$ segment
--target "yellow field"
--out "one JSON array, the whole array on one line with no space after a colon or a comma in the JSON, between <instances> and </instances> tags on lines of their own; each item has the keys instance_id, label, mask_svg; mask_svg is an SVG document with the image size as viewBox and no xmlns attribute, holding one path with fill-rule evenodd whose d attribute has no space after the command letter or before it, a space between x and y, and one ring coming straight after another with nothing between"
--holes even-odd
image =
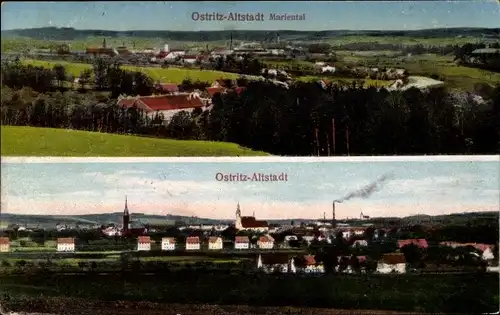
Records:
<instances>
[{"instance_id":1,"label":"yellow field","mask_svg":"<svg viewBox=\"0 0 500 315\"><path fill-rule=\"evenodd\" d=\"M240 76L238 74L219 71L175 68L160 68L146 67L124 66L122 68L126 70L143 72L153 79L155 81L165 82L180 84L184 80L189 79L192 81L212 82L218 79L236 79ZM46 61L27 59L21 61L26 64L30 64L36 66L41 66L47 68L53 68L57 63L65 67L67 72L76 77L77 77L86 69L90 69L92 66L88 64L64 62L62 61Z\"/></svg>"}]
</instances>

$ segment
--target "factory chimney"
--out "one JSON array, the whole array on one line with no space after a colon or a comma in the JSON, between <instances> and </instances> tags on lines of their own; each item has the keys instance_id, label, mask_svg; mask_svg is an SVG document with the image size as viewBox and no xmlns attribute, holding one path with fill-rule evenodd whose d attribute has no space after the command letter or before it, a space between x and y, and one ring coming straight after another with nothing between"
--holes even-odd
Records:
<instances>
[{"instance_id":1,"label":"factory chimney","mask_svg":"<svg viewBox=\"0 0 500 315\"><path fill-rule=\"evenodd\" d=\"M335 228L336 226L335 210L335 201L333 201L332 208L332 227Z\"/></svg>"},{"instance_id":2,"label":"factory chimney","mask_svg":"<svg viewBox=\"0 0 500 315\"><path fill-rule=\"evenodd\" d=\"M230 36L230 45L229 49L232 50L233 48L233 35L231 31Z\"/></svg>"},{"instance_id":3,"label":"factory chimney","mask_svg":"<svg viewBox=\"0 0 500 315\"><path fill-rule=\"evenodd\" d=\"M278 32L277 34L276 40L276 44L278 44L279 46L280 41L280 37Z\"/></svg>"}]
</instances>

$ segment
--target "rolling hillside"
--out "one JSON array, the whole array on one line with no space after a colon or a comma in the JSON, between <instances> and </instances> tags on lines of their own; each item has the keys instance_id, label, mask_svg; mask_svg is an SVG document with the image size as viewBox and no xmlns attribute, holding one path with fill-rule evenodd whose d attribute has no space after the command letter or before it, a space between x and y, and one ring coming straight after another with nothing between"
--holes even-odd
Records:
<instances>
[{"instance_id":1,"label":"rolling hillside","mask_svg":"<svg viewBox=\"0 0 500 315\"><path fill-rule=\"evenodd\" d=\"M361 30L357 31L349 30L300 31L292 30L269 31L263 30L256 31L246 30L230 31L232 30L210 31L178 31L156 30L113 31L107 30L80 30L72 28L42 27L43 28L22 29L4 30L1 32L3 40L14 37L22 37L40 40L81 40L91 37L125 37L148 38L181 41L216 41L227 40L232 32L234 40L260 40L273 37L277 31L282 39L309 40L315 40L343 36L368 36L372 37L391 36L406 36L420 38L454 37L458 36L487 37L497 36L500 32L500 28L444 28L413 30L396 30L392 31L372 30Z\"/></svg>"},{"instance_id":2,"label":"rolling hillside","mask_svg":"<svg viewBox=\"0 0 500 315\"><path fill-rule=\"evenodd\" d=\"M137 136L110 134L62 129L42 128L14 126L1 126L1 156L63 156L84 157L88 156L97 157L159 157L182 156L267 156L267 153L256 151L241 147L236 144L220 142L194 141L149 138Z\"/></svg>"},{"instance_id":3,"label":"rolling hillside","mask_svg":"<svg viewBox=\"0 0 500 315\"><path fill-rule=\"evenodd\" d=\"M6 213L2 213L0 219L3 226L10 224L14 224L31 227L50 228L54 228L57 223L72 225L80 224L83 225L100 225L110 223L120 223L122 219L122 212L81 215L70 215L66 216L56 215L23 215ZM402 225L431 224L448 225L464 225L470 222L483 223L497 221L499 220L499 212L488 211L490 212L460 213L445 215L434 216L424 215L419 215L402 218L374 218L362 221L356 220L344 221L353 225L357 225L365 223L372 223L377 224L387 221L397 221ZM232 224L233 220L217 220L208 218L204 218L181 216L173 214L161 215L154 215L131 212L132 220L140 222L144 224L159 225L173 225L181 222L185 224ZM272 220L268 220L269 223L286 225L293 221L297 224L302 222L307 223L315 220L299 218L291 219Z\"/></svg>"}]
</instances>

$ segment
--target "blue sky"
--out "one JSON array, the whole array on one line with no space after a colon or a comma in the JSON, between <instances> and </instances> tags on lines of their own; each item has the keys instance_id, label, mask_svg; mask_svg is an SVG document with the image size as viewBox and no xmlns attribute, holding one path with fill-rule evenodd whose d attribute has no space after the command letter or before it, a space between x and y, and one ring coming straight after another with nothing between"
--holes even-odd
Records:
<instances>
[{"instance_id":1,"label":"blue sky","mask_svg":"<svg viewBox=\"0 0 500 315\"><path fill-rule=\"evenodd\" d=\"M238 201L241 205L243 214L251 215L254 211L258 218L288 218L293 217L316 218L331 214L331 202L369 184L384 174L391 178L368 198L353 198L337 206L337 217L358 217L362 210L366 216L403 216L415 214L441 214L457 212L499 210L500 188L500 167L498 161L452 162L413 162L379 162L251 163L172 163L41 163L2 164L2 212L40 214L77 214L122 211L125 195L128 195L130 211L155 214L173 214L217 218L232 218ZM270 173L287 173L288 182L225 182L215 180L218 172L226 174L235 173L251 174L255 172Z\"/></svg>"},{"instance_id":2,"label":"blue sky","mask_svg":"<svg viewBox=\"0 0 500 315\"><path fill-rule=\"evenodd\" d=\"M163 1L131 2L2 2L2 13L1 30L10 29L55 26L83 29L130 30L184 30L188 31L209 30L258 29L275 30L292 29L296 30L375 29L383 30L406 29L417 29L439 27L500 27L500 6L497 0L453 1L401 1L377 2L373 1L331 2L308 1L294 2L285 1L281 2L224 1L216 2L208 1L174 2ZM264 22L196 22L191 19L192 12L247 13L262 13L266 16ZM306 21L268 21L269 13L306 14Z\"/></svg>"}]
</instances>

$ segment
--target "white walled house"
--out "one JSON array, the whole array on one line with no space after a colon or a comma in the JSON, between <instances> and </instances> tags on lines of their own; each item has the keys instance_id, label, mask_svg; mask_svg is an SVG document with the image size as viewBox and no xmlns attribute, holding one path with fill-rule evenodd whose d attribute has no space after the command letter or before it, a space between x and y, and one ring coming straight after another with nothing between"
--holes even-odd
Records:
<instances>
[{"instance_id":1,"label":"white walled house","mask_svg":"<svg viewBox=\"0 0 500 315\"><path fill-rule=\"evenodd\" d=\"M223 248L223 241L221 237L210 237L208 242L208 246L209 250L222 250Z\"/></svg>"},{"instance_id":2,"label":"white walled house","mask_svg":"<svg viewBox=\"0 0 500 315\"><path fill-rule=\"evenodd\" d=\"M151 249L151 240L149 236L139 236L137 242L137 251L150 251Z\"/></svg>"},{"instance_id":3,"label":"white walled house","mask_svg":"<svg viewBox=\"0 0 500 315\"><path fill-rule=\"evenodd\" d=\"M0 252L9 252L10 248L10 242L8 237L0 237Z\"/></svg>"},{"instance_id":4,"label":"white walled house","mask_svg":"<svg viewBox=\"0 0 500 315\"><path fill-rule=\"evenodd\" d=\"M400 253L392 253L390 254L384 254L380 260L377 265L377 272L385 274L390 273L406 273L406 261L404 255Z\"/></svg>"},{"instance_id":5,"label":"white walled house","mask_svg":"<svg viewBox=\"0 0 500 315\"><path fill-rule=\"evenodd\" d=\"M165 251L171 251L175 250L176 246L175 247L176 243L175 238L168 237L164 237L163 239L162 237L161 249Z\"/></svg>"},{"instance_id":6,"label":"white walled house","mask_svg":"<svg viewBox=\"0 0 500 315\"><path fill-rule=\"evenodd\" d=\"M297 269L293 258L289 259L288 255L278 254L259 254L257 261L257 269L261 270L266 273L276 273L274 272L283 273L296 273Z\"/></svg>"},{"instance_id":7,"label":"white walled house","mask_svg":"<svg viewBox=\"0 0 500 315\"><path fill-rule=\"evenodd\" d=\"M200 241L199 237L187 237L186 240L186 250L200 250Z\"/></svg>"},{"instance_id":8,"label":"white walled house","mask_svg":"<svg viewBox=\"0 0 500 315\"><path fill-rule=\"evenodd\" d=\"M60 252L74 252L75 250L75 245L74 238L58 238L57 241L57 251Z\"/></svg>"},{"instance_id":9,"label":"white walled house","mask_svg":"<svg viewBox=\"0 0 500 315\"><path fill-rule=\"evenodd\" d=\"M250 245L250 242L248 237L246 236L236 236L234 244L234 248L237 249L249 249Z\"/></svg>"},{"instance_id":10,"label":"white walled house","mask_svg":"<svg viewBox=\"0 0 500 315\"><path fill-rule=\"evenodd\" d=\"M274 240L271 236L267 235L263 236L261 236L258 241L257 244L260 249L272 249L274 246Z\"/></svg>"}]
</instances>

